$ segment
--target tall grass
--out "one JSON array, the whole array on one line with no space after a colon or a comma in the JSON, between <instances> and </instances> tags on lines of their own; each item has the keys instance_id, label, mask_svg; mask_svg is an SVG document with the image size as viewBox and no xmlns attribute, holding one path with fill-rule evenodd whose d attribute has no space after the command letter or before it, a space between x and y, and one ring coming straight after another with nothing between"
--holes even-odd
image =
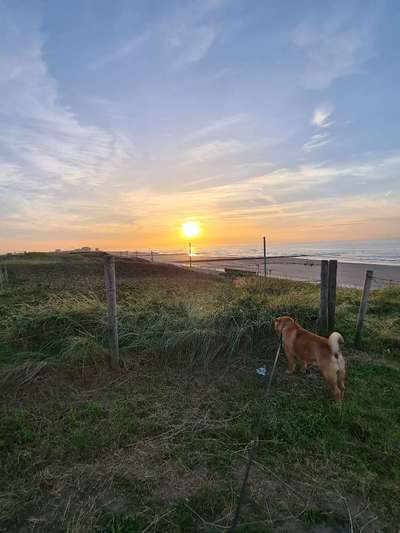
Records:
<instances>
[{"instance_id":1,"label":"tall grass","mask_svg":"<svg viewBox=\"0 0 400 533\"><path fill-rule=\"evenodd\" d=\"M246 278L236 285L232 279L200 278L194 277L181 279L122 278L118 280L118 319L121 351L128 357L138 352L193 363L210 361L219 356L230 357L243 352L251 354L263 352L274 335L271 326L273 317L283 314L294 316L305 328L316 330L318 322L319 290L317 285L274 279ZM105 320L106 313L102 278L98 276L91 283L84 276L66 284L60 276L43 284L36 280L29 283L16 280L0 318L0 359L9 362L31 359L86 360L104 353L107 348ZM391 288L372 292L365 332L365 345L378 351L398 355L400 348L400 320L399 315L400 290ZM348 345L352 342L360 294L357 290L339 289L337 301L337 327L344 335Z\"/></svg>"}]
</instances>

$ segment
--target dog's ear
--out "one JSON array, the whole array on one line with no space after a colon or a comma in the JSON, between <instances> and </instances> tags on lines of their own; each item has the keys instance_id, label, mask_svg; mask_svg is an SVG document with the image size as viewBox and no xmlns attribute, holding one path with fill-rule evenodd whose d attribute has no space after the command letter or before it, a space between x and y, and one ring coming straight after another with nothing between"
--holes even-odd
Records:
<instances>
[{"instance_id":1,"label":"dog's ear","mask_svg":"<svg viewBox=\"0 0 400 533\"><path fill-rule=\"evenodd\" d=\"M281 331L282 326L282 322L280 317L275 317L272 322L273 328L274 329L276 333L280 333Z\"/></svg>"}]
</instances>

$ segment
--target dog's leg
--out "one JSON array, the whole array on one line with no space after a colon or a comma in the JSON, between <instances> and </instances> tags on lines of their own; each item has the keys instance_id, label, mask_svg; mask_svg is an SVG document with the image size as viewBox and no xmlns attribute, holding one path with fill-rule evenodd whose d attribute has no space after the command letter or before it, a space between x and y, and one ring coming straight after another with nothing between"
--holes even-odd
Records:
<instances>
[{"instance_id":1,"label":"dog's leg","mask_svg":"<svg viewBox=\"0 0 400 533\"><path fill-rule=\"evenodd\" d=\"M342 400L344 396L345 386L345 371L343 370L339 370L337 374L337 383L341 393L341 398Z\"/></svg>"},{"instance_id":2,"label":"dog's leg","mask_svg":"<svg viewBox=\"0 0 400 533\"><path fill-rule=\"evenodd\" d=\"M286 355L288 362L288 370L285 372L291 374L295 371L295 360L294 355L287 351L286 350Z\"/></svg>"},{"instance_id":3,"label":"dog's leg","mask_svg":"<svg viewBox=\"0 0 400 533\"><path fill-rule=\"evenodd\" d=\"M329 391L331 395L334 400L340 402L342 398L342 392L338 386L336 377L331 377L325 381L328 387Z\"/></svg>"},{"instance_id":4,"label":"dog's leg","mask_svg":"<svg viewBox=\"0 0 400 533\"><path fill-rule=\"evenodd\" d=\"M304 374L306 374L307 370L307 362L302 359L299 359L298 363L299 367L299 371Z\"/></svg>"},{"instance_id":5,"label":"dog's leg","mask_svg":"<svg viewBox=\"0 0 400 533\"><path fill-rule=\"evenodd\" d=\"M342 398L342 392L338 385L338 372L335 368L329 367L322 372L328 389L333 399L340 402Z\"/></svg>"}]
</instances>

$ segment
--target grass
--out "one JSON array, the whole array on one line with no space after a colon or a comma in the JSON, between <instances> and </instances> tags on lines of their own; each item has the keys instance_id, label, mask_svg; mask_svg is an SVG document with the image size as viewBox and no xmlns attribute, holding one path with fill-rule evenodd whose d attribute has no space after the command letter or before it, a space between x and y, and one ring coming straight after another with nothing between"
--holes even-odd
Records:
<instances>
[{"instance_id":1,"label":"grass","mask_svg":"<svg viewBox=\"0 0 400 533\"><path fill-rule=\"evenodd\" d=\"M307 377L285 375L286 363L281 359L271 402L263 401L264 380L254 373L257 366L270 366L277 342L271 330L271 317L284 313L293 315L306 327L316 329L319 297L317 286L284 280L238 279L183 272L173 267L120 259L117 264L120 346L128 368L122 374L110 374L103 362L107 349L102 254L29 254L0 260L8 265L10 282L0 289L0 467L0 530L139 532L223 531L230 521L254 426L254 414L262 405L265 413L261 442L242 515L241 531L311 531L318 527L338 531L374 531L396 531L400 520L400 376L399 369L400 339L399 307L400 291L392 288L372 292L361 353L351 346L360 294L358 290L338 290L337 326L347 341L348 373L346 399L341 411L327 398L320 376L313 369Z\"/></svg>"}]
</instances>

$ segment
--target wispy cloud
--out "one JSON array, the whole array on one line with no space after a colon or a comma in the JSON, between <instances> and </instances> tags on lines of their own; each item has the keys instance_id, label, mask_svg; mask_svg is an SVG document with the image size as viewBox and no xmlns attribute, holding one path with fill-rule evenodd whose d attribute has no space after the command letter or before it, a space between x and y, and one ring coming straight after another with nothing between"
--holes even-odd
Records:
<instances>
[{"instance_id":1,"label":"wispy cloud","mask_svg":"<svg viewBox=\"0 0 400 533\"><path fill-rule=\"evenodd\" d=\"M332 107L328 104L318 106L314 111L312 117L311 124L315 126L320 130L324 130L313 134L309 140L303 145L303 150L306 152L311 152L328 144L332 142L332 138L329 132L327 131L334 123L330 118L332 114Z\"/></svg>"},{"instance_id":2,"label":"wispy cloud","mask_svg":"<svg viewBox=\"0 0 400 533\"><path fill-rule=\"evenodd\" d=\"M218 132L227 128L231 126L235 126L250 120L250 117L246 114L240 113L231 116L216 120L205 126L193 132L186 136L183 142L190 142L196 139L204 137L212 133Z\"/></svg>"},{"instance_id":3,"label":"wispy cloud","mask_svg":"<svg viewBox=\"0 0 400 533\"><path fill-rule=\"evenodd\" d=\"M186 150L183 159L184 164L189 164L202 163L208 161L217 159L243 151L247 149L246 145L237 140L232 139L230 140L217 140L205 143Z\"/></svg>"},{"instance_id":4,"label":"wispy cloud","mask_svg":"<svg viewBox=\"0 0 400 533\"><path fill-rule=\"evenodd\" d=\"M196 215L200 219L216 219L221 224L230 224L234 222L242 224L252 224L267 219L270 229L281 232L282 226L304 232L305 238L310 228L316 228L323 221L323 229L330 228L337 222L339 212L341 219L351 225L360 217L365 221L364 206L373 204L376 200L378 206L387 210L388 216L393 217L397 213L396 200L398 194L388 199L383 190L378 195L366 192L361 197L357 188L357 193L344 198L340 196L340 183L355 179L381 179L376 176L386 176L390 167L390 176L394 171L394 167L400 168L395 156L390 156L384 160L372 162L368 165L361 163L334 166L324 165L302 165L291 168L280 168L268 173L251 177L221 185L213 183L214 175L204 180L197 180L198 188L194 187L189 190L183 189L173 194L147 190L140 190L126 200L132 209L132 200L139 205L138 209L146 213L145 218L167 220L172 208L180 217ZM317 187L330 187L330 194L317 198L307 193ZM162 225L158 227L161 232Z\"/></svg>"},{"instance_id":5,"label":"wispy cloud","mask_svg":"<svg viewBox=\"0 0 400 533\"><path fill-rule=\"evenodd\" d=\"M209 26L204 25L197 27L185 27L175 32L169 36L168 42L171 48L171 53L173 58L172 63L173 67L177 69L184 67L197 62L203 58L214 43L216 36L215 30Z\"/></svg>"},{"instance_id":6,"label":"wispy cloud","mask_svg":"<svg viewBox=\"0 0 400 533\"><path fill-rule=\"evenodd\" d=\"M326 128L332 125L334 122L329 120L332 114L332 107L329 105L321 105L315 109L313 115L312 120L312 124L320 128Z\"/></svg>"},{"instance_id":7,"label":"wispy cloud","mask_svg":"<svg viewBox=\"0 0 400 533\"><path fill-rule=\"evenodd\" d=\"M162 24L164 30L165 42L169 60L173 69L180 70L195 64L204 58L217 41L218 35L218 28L212 16L221 7L225 0L204 0L202 1L183 4L178 10L172 13Z\"/></svg>"},{"instance_id":8,"label":"wispy cloud","mask_svg":"<svg viewBox=\"0 0 400 533\"><path fill-rule=\"evenodd\" d=\"M366 10L361 16L353 14L348 6L338 10L336 5L331 7L323 20L320 16L312 17L302 22L296 29L294 33L294 43L304 54L304 68L301 75L301 82L307 89L323 89L329 87L334 80L361 71L362 66L373 56L373 39L374 33L373 14Z\"/></svg>"},{"instance_id":9,"label":"wispy cloud","mask_svg":"<svg viewBox=\"0 0 400 533\"><path fill-rule=\"evenodd\" d=\"M120 61L125 58L131 55L142 47L145 43L148 38L149 34L148 33L144 33L140 35L137 35L123 43L101 56L94 60L89 66L89 69L96 70L110 64Z\"/></svg>"},{"instance_id":10,"label":"wispy cloud","mask_svg":"<svg viewBox=\"0 0 400 533\"><path fill-rule=\"evenodd\" d=\"M313 135L312 135L310 139L303 145L303 150L307 152L310 152L314 150L322 147L330 143L332 140L328 133L317 133Z\"/></svg>"},{"instance_id":11,"label":"wispy cloud","mask_svg":"<svg viewBox=\"0 0 400 533\"><path fill-rule=\"evenodd\" d=\"M115 175L122 171L127 163L136 157L135 147L129 138L92 125L83 125L72 112L61 104L57 83L50 74L43 59L43 40L38 27L33 22L31 26L25 22L23 32L17 32L8 25L0 29L8 35L8 42L12 42L18 35L18 42L13 48L0 50L0 62L3 66L2 75L4 82L0 84L0 153L2 161L0 176L1 197L7 196L8 202L14 206L11 214L2 203L0 209L4 216L1 230L6 231L12 221L13 226L25 224L33 230L43 228L43 218L49 231L54 224L66 227L74 222L74 217L67 211L68 197L78 198L87 197L90 204L102 196L98 185L112 184ZM19 21L15 19L14 23L17 28ZM6 53L6 62L2 59Z\"/></svg>"}]
</instances>

